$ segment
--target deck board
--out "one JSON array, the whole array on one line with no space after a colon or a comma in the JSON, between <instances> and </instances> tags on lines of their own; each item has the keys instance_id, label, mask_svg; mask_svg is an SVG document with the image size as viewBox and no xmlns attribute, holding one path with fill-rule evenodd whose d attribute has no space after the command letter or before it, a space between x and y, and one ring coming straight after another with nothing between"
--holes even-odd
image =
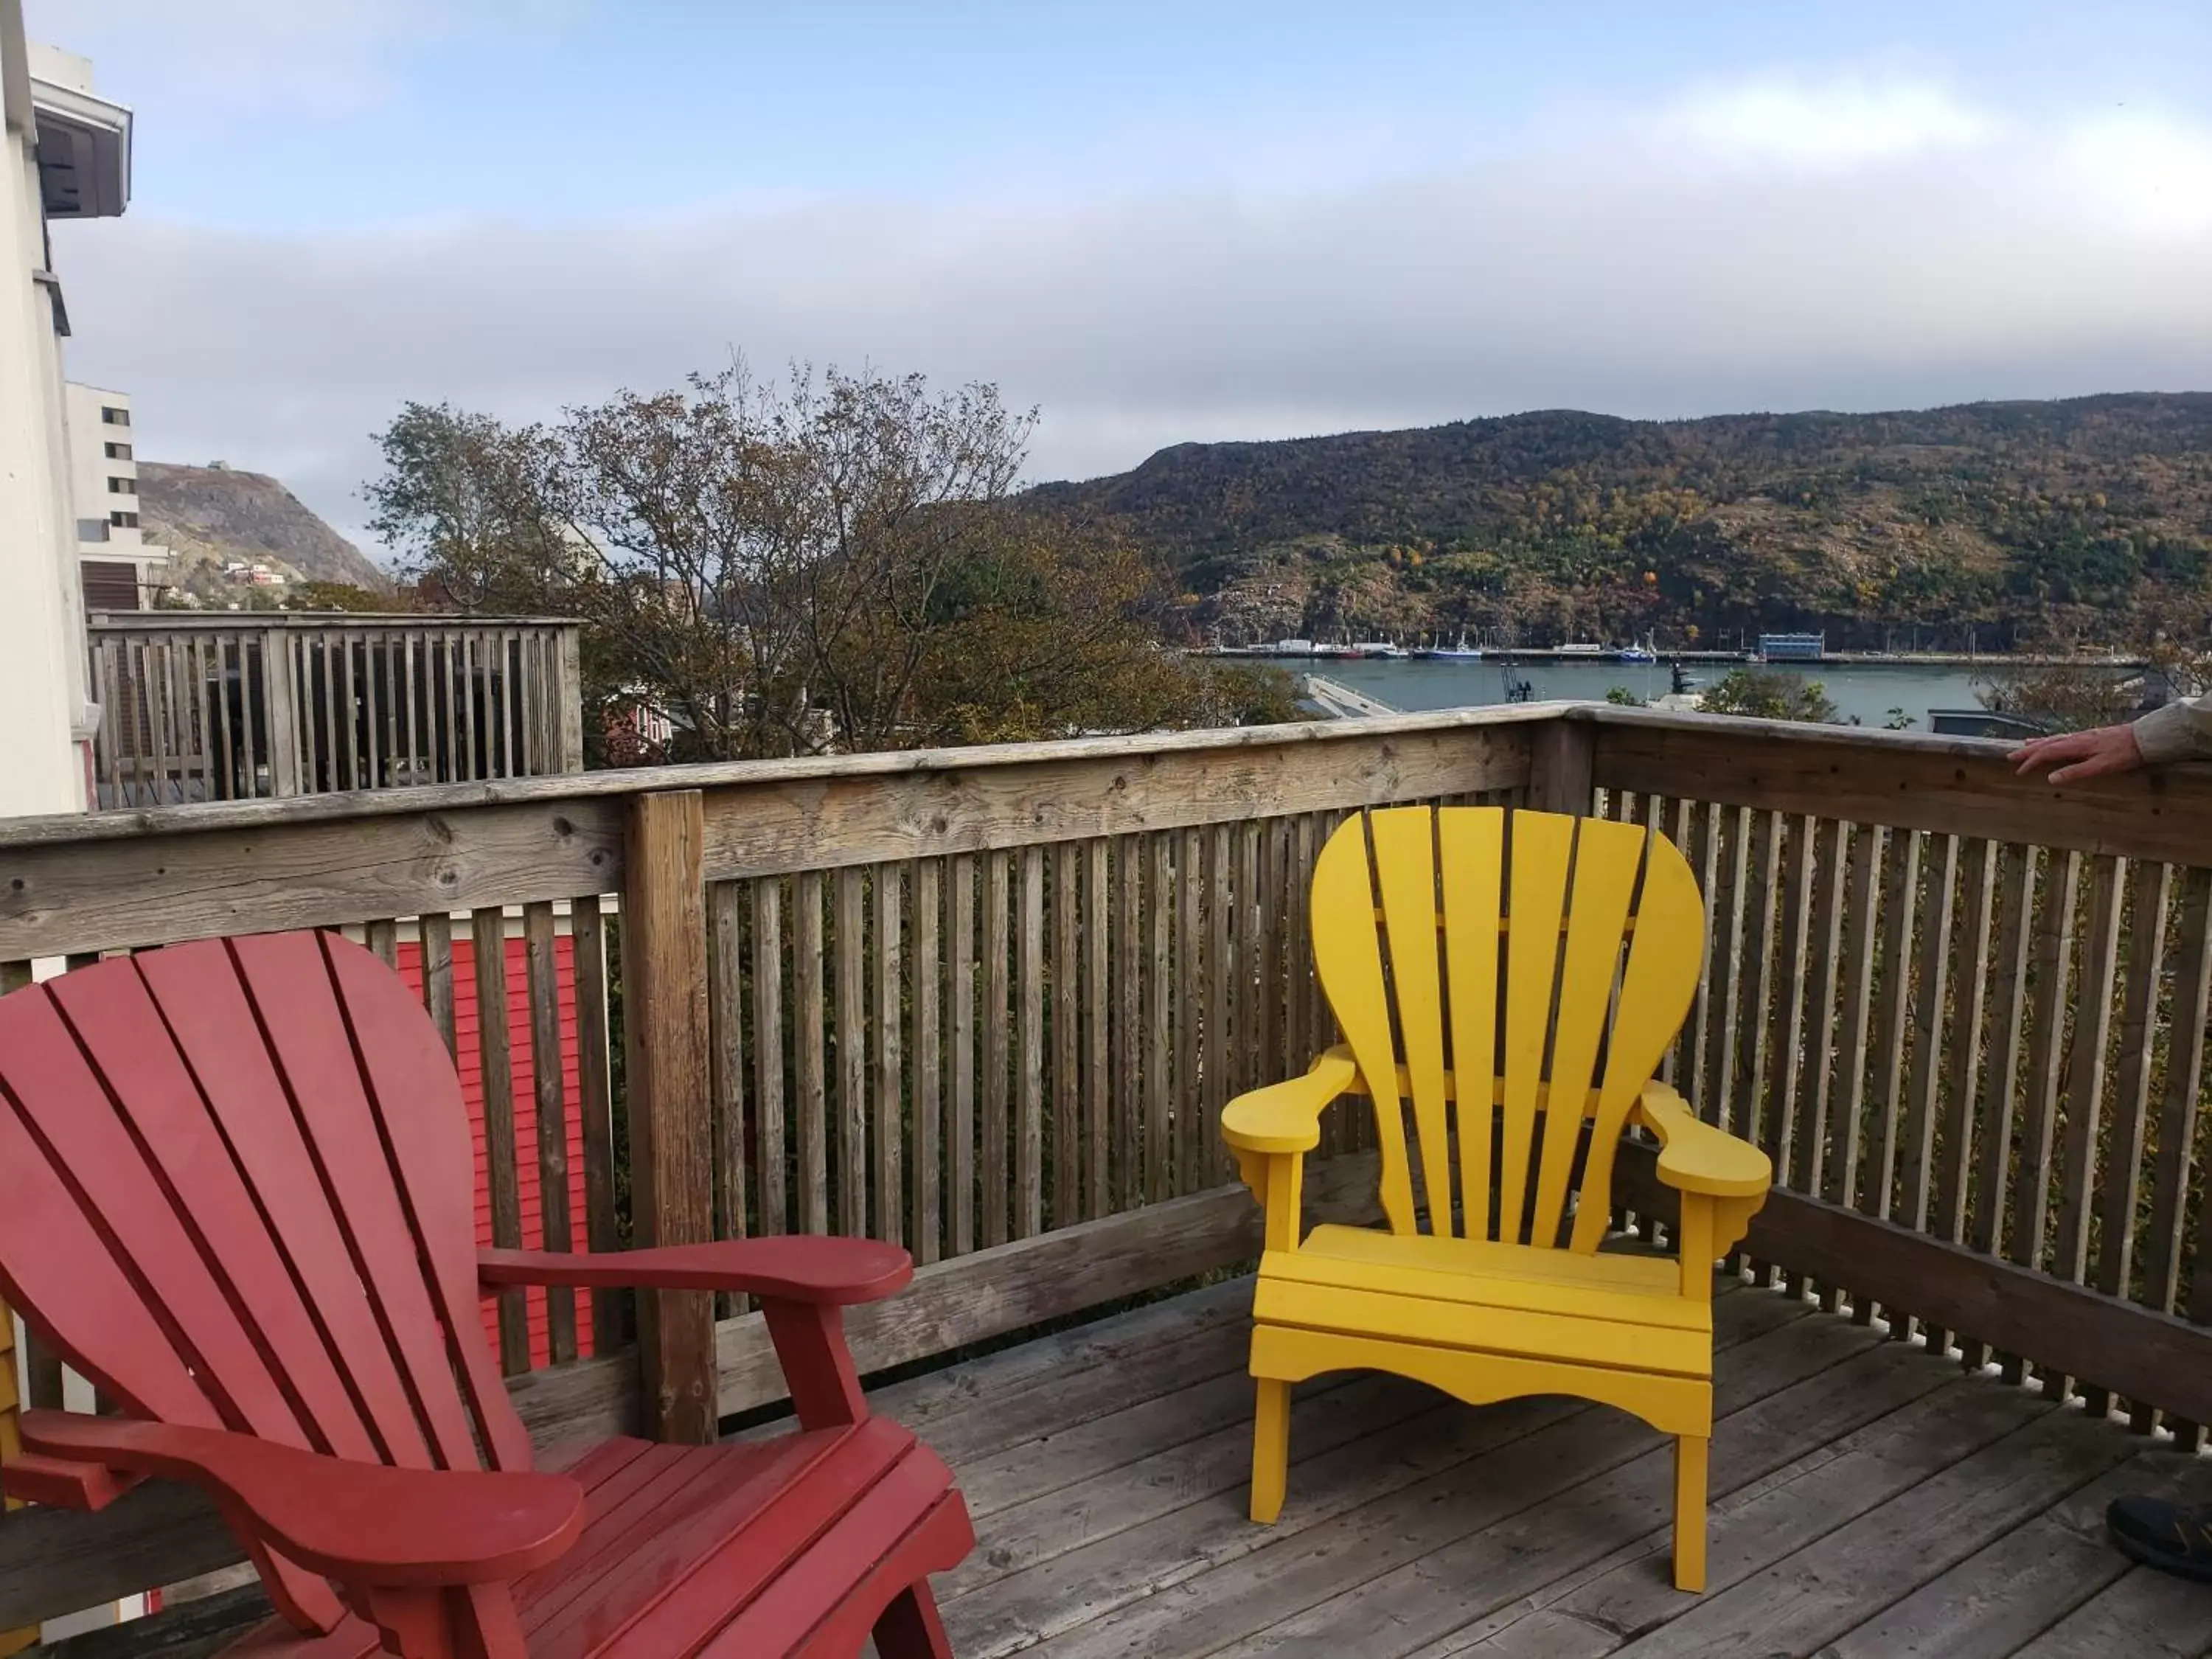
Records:
<instances>
[{"instance_id":1,"label":"deck board","mask_svg":"<svg viewBox=\"0 0 2212 1659\"><path fill-rule=\"evenodd\" d=\"M2212 1648L2212 1592L2130 1568L2102 1539L2101 1507L2114 1492L2147 1489L2212 1498L2212 1463L2158 1449L2141 1437L1814 1310L1782 1293L1724 1284L1716 1304L1717 1408L1708 1594L1682 1596L1668 1583L1670 1452L1664 1440L1620 1413L1568 1401L1529 1400L1474 1409L1398 1378L1322 1378L1296 1391L1290 1500L1273 1528L1244 1519L1251 1398L1243 1369L1249 1280L1111 1319L875 1393L871 1398L945 1449L971 1499L980 1538L976 1554L939 1584L947 1627L963 1659L1325 1655L1338 1659L1661 1659L1664 1656L1928 1656L2203 1654Z\"/></svg>"},{"instance_id":2,"label":"deck board","mask_svg":"<svg viewBox=\"0 0 2212 1659\"><path fill-rule=\"evenodd\" d=\"M1220 1284L870 1391L873 1407L912 1425L953 1462L977 1521L978 1550L937 1586L947 1626L962 1659L1033 1654L1043 1659L2112 1659L2212 1654L2212 1589L2131 1566L2103 1538L2103 1505L2120 1491L2212 1500L2212 1460L2185 1455L2110 1422L1816 1310L1803 1299L1723 1277L1715 1300L1717 1408L1707 1594L1685 1596L1670 1585L1670 1448L1626 1414L1572 1401L1534 1398L1474 1409L1405 1380L1362 1374L1316 1379L1295 1391L1290 1501L1273 1528L1246 1521L1252 1386L1244 1372L1251 1281Z\"/></svg>"}]
</instances>

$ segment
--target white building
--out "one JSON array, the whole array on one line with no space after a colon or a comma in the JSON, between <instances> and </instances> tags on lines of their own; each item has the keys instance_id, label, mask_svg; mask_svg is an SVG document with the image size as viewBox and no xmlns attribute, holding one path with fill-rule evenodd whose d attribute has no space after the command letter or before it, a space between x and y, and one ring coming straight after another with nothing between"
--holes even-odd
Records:
<instances>
[{"instance_id":1,"label":"white building","mask_svg":"<svg viewBox=\"0 0 2212 1659\"><path fill-rule=\"evenodd\" d=\"M168 549L145 542L141 528L131 398L124 392L70 382L65 387L65 422L81 596L86 612L140 610L149 605L154 573L168 557Z\"/></svg>"},{"instance_id":2,"label":"white building","mask_svg":"<svg viewBox=\"0 0 2212 1659\"><path fill-rule=\"evenodd\" d=\"M51 265L47 226L52 220L117 216L125 209L130 187L131 111L94 94L88 62L25 40L19 0L0 0L0 817L84 810L90 794L92 741L100 715L88 694L79 551L59 342L70 331L63 289ZM142 1610L143 1596L48 1623L42 1632L0 1632L0 1651L14 1652L33 1633L52 1640ZM70 1378L64 1403L86 1409L90 1396L81 1378ZM9 1362L20 1361L25 1349L19 1325Z\"/></svg>"},{"instance_id":3,"label":"white building","mask_svg":"<svg viewBox=\"0 0 2212 1659\"><path fill-rule=\"evenodd\" d=\"M94 94L88 61L24 40L19 0L0 0L0 125L4 125L4 154L0 154L0 816L84 809L88 798L92 739L100 714L88 696L81 585L59 341L70 332L64 289L50 263L48 225L52 220L115 216L124 211L130 192L131 111Z\"/></svg>"}]
</instances>

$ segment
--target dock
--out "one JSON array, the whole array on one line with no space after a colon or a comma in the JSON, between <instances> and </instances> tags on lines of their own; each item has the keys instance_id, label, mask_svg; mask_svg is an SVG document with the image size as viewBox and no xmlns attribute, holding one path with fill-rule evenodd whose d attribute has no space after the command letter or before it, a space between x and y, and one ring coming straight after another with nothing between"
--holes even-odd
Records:
<instances>
[{"instance_id":1,"label":"dock","mask_svg":"<svg viewBox=\"0 0 2212 1659\"><path fill-rule=\"evenodd\" d=\"M1301 695L1329 716L1335 719L1369 718L1395 714L1403 711L1339 683L1317 675L1307 675L1301 683Z\"/></svg>"}]
</instances>

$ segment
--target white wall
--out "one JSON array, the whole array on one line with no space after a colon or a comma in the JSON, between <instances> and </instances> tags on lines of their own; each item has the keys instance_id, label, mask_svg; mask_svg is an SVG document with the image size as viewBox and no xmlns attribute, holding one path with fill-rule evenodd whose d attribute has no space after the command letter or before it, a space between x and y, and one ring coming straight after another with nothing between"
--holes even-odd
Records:
<instances>
[{"instance_id":1,"label":"white wall","mask_svg":"<svg viewBox=\"0 0 2212 1659\"><path fill-rule=\"evenodd\" d=\"M71 381L65 385L65 407L73 520L107 522L113 511L139 512L137 495L114 493L108 486L112 477L137 481L135 427L111 425L103 420L103 409L132 410L128 394ZM141 528L109 526L105 541L83 544L80 550L86 556L125 558L136 557L143 537ZM125 444L134 452L131 459L110 458L105 453L108 444Z\"/></svg>"},{"instance_id":2,"label":"white wall","mask_svg":"<svg viewBox=\"0 0 2212 1659\"><path fill-rule=\"evenodd\" d=\"M8 129L0 158L0 817L84 809L85 756L71 729L82 714L84 672L76 593L76 544L70 504L61 374L48 295L30 274L46 264L35 162L25 130Z\"/></svg>"}]
</instances>

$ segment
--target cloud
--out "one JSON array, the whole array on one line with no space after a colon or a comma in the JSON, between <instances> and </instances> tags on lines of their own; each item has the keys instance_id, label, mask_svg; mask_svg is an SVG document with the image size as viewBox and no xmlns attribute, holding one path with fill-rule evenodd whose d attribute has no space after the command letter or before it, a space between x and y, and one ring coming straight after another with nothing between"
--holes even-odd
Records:
<instances>
[{"instance_id":1,"label":"cloud","mask_svg":"<svg viewBox=\"0 0 2212 1659\"><path fill-rule=\"evenodd\" d=\"M2003 131L2001 123L1938 82L1923 79L1844 75L1814 81L1787 75L1771 75L1698 88L1662 111L1652 124L1662 140L1680 146L1698 159L1743 165L1834 170L1987 144Z\"/></svg>"},{"instance_id":2,"label":"cloud","mask_svg":"<svg viewBox=\"0 0 2212 1659\"><path fill-rule=\"evenodd\" d=\"M359 234L246 235L143 217L56 228L73 321L70 372L135 392L148 454L273 471L343 528L362 523L356 489L375 464L368 435L410 398L532 418L624 386L661 386L739 349L763 370L797 358L998 381L1012 403L1042 404L1034 476L1080 476L1129 465L1181 440L1287 435L1570 405L1640 416L1807 407L1863 408L2212 384L2212 217L2204 211L2212 128L2177 117L1966 126L1912 92L1868 85L1808 125L1762 116L1683 127L1680 101L1571 140L1534 140L1455 169L1299 190L1218 187L1053 201L830 199L543 226L489 217ZM1739 134L1737 160L1650 142L1668 119L1678 132ZM1819 158L1819 165L1742 165L1754 139L1768 156Z\"/></svg>"},{"instance_id":3,"label":"cloud","mask_svg":"<svg viewBox=\"0 0 2212 1659\"><path fill-rule=\"evenodd\" d=\"M28 0L26 24L33 38L55 40L99 63L102 86L150 85L191 88L188 108L194 116L311 110L322 116L380 107L399 89L398 62L459 34L567 13L568 0Z\"/></svg>"}]
</instances>

